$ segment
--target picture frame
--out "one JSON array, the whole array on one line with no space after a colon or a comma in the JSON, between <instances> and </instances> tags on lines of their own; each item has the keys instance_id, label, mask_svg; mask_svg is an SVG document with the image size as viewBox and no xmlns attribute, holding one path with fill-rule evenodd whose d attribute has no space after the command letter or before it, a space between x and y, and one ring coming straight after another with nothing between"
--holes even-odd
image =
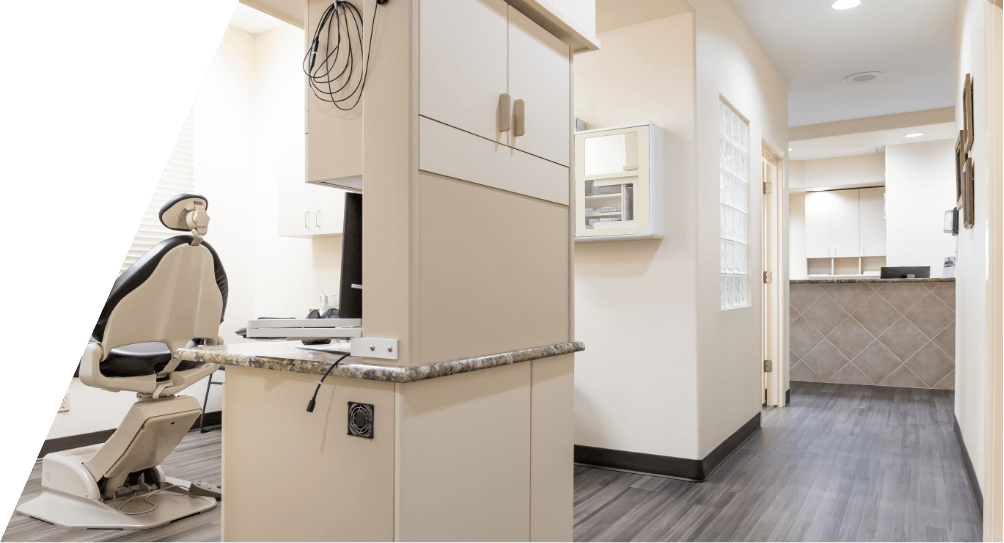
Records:
<instances>
[{"instance_id":1,"label":"picture frame","mask_svg":"<svg viewBox=\"0 0 1004 543\"><path fill-rule=\"evenodd\" d=\"M964 194L965 204L963 216L963 226L967 229L972 229L975 223L974 210L974 182L975 178L973 162L971 157L966 160L964 174L963 190Z\"/></svg>"},{"instance_id":2,"label":"picture frame","mask_svg":"<svg viewBox=\"0 0 1004 543\"><path fill-rule=\"evenodd\" d=\"M962 210L965 204L964 199L964 180L963 176L965 161L965 154L963 150L965 139L965 131L960 129L955 148L955 160L956 182L956 208Z\"/></svg>"},{"instance_id":3,"label":"picture frame","mask_svg":"<svg viewBox=\"0 0 1004 543\"><path fill-rule=\"evenodd\" d=\"M971 151L974 140L974 122L973 89L973 79L971 74L966 74L963 91L963 116L965 136L964 141L964 154L968 155Z\"/></svg>"}]
</instances>

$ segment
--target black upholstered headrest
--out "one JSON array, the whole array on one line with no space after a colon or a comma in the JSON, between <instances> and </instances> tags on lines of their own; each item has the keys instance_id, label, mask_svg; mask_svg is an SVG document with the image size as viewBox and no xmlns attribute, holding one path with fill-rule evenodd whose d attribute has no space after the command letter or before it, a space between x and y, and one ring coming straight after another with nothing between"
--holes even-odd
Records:
<instances>
[{"instance_id":1,"label":"black upholstered headrest","mask_svg":"<svg viewBox=\"0 0 1004 543\"><path fill-rule=\"evenodd\" d=\"M208 207L208 201L205 197L195 194L179 194L164 204L159 212L159 218L162 224L169 229L188 232L192 229L186 222L186 215L190 204L197 210L205 211Z\"/></svg>"}]
</instances>

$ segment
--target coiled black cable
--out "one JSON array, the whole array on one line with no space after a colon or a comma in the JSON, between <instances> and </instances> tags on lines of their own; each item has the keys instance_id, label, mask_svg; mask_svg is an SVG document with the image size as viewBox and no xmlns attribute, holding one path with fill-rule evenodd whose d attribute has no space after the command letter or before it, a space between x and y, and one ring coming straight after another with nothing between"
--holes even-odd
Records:
<instances>
[{"instance_id":1,"label":"coiled black cable","mask_svg":"<svg viewBox=\"0 0 1004 543\"><path fill-rule=\"evenodd\" d=\"M320 100L332 104L341 111L353 110L361 100L368 74L378 8L389 0L377 0L370 26L370 34L367 46L363 50L364 26L362 13L354 4L345 0L335 0L323 13L315 30L311 45L303 60L303 67L313 94ZM322 35L326 38L324 52L319 60L317 55ZM362 66L357 66L356 47L361 52Z\"/></svg>"}]
</instances>

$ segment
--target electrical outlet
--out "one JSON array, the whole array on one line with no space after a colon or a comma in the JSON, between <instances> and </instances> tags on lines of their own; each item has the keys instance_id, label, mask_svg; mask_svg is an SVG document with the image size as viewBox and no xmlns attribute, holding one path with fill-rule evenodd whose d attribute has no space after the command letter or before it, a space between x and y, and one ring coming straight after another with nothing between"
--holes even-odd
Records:
<instances>
[{"instance_id":1,"label":"electrical outlet","mask_svg":"<svg viewBox=\"0 0 1004 543\"><path fill-rule=\"evenodd\" d=\"M68 412L70 408L70 394L66 393L59 407L58 412Z\"/></svg>"}]
</instances>

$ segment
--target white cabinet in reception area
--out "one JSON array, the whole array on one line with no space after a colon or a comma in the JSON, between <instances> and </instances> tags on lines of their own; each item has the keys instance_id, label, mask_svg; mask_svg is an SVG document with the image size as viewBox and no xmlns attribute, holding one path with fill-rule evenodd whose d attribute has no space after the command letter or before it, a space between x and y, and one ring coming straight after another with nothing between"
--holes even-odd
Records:
<instances>
[{"instance_id":1,"label":"white cabinet in reception area","mask_svg":"<svg viewBox=\"0 0 1004 543\"><path fill-rule=\"evenodd\" d=\"M870 188L810 192L805 195L805 251L810 275L859 275L875 272L885 263L886 247L886 234L884 201L885 187L872 187Z\"/></svg>"}]
</instances>

